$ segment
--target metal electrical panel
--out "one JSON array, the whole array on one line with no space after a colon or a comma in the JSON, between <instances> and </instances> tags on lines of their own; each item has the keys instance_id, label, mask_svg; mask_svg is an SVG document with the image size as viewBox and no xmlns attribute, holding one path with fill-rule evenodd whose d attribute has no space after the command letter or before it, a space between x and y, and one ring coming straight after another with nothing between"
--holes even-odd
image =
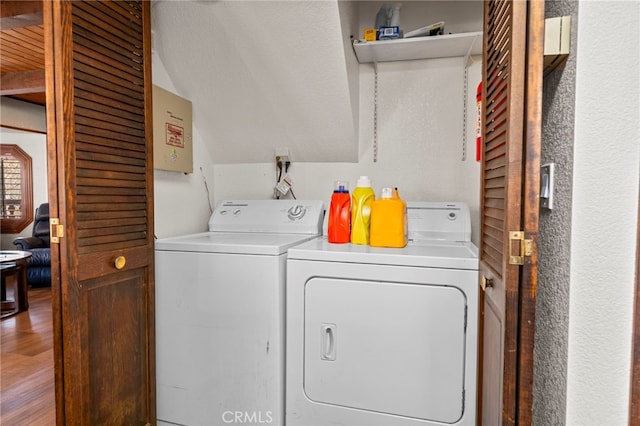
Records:
<instances>
[{"instance_id":1,"label":"metal electrical panel","mask_svg":"<svg viewBox=\"0 0 640 426\"><path fill-rule=\"evenodd\" d=\"M192 132L192 102L154 85L153 90L153 127L154 149L154 168L158 169L188 173L193 173Z\"/></svg>"}]
</instances>

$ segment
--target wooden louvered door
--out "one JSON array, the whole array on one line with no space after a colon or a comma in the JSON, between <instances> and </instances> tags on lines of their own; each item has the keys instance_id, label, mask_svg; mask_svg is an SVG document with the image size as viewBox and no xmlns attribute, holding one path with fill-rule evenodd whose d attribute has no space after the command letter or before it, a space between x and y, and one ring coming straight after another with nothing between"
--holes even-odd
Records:
<instances>
[{"instance_id":1,"label":"wooden louvered door","mask_svg":"<svg viewBox=\"0 0 640 426\"><path fill-rule=\"evenodd\" d=\"M56 391L58 424L155 424L155 410L153 240L153 179L151 125L150 4L146 1L44 1L47 62L47 112L50 168L50 202L66 233L53 250L54 327L56 343Z\"/></svg>"},{"instance_id":2,"label":"wooden louvered door","mask_svg":"<svg viewBox=\"0 0 640 426\"><path fill-rule=\"evenodd\" d=\"M481 424L489 426L504 424L531 424L533 377L533 339L534 333L537 262L536 249L538 226L542 75L544 24L544 1L493 0L485 2L483 70L483 146L481 212L480 271L479 283L483 289L481 300L482 319L480 411Z\"/></svg>"}]
</instances>

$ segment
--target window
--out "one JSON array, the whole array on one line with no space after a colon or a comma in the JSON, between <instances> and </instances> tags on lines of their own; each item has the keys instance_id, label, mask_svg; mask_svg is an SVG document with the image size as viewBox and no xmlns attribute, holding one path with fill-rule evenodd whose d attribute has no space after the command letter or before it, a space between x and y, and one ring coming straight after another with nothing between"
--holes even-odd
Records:
<instances>
[{"instance_id":1,"label":"window","mask_svg":"<svg viewBox=\"0 0 640 426\"><path fill-rule=\"evenodd\" d=\"M0 216L1 232L14 234L20 232L32 222L33 218L32 169L32 162L31 157L18 146L13 144L2 144L0 150Z\"/></svg>"}]
</instances>

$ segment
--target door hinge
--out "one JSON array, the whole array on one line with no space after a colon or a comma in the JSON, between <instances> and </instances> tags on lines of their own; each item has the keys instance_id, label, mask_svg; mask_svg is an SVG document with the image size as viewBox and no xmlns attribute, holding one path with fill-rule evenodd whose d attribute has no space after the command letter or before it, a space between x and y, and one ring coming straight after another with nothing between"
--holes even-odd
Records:
<instances>
[{"instance_id":1,"label":"door hinge","mask_svg":"<svg viewBox=\"0 0 640 426\"><path fill-rule=\"evenodd\" d=\"M60 224L60 220L57 218L50 218L50 243L59 243L60 238L64 238L64 225Z\"/></svg>"},{"instance_id":2,"label":"door hinge","mask_svg":"<svg viewBox=\"0 0 640 426\"><path fill-rule=\"evenodd\" d=\"M524 265L524 258L532 255L533 249L533 245L532 240L524 238L524 231L509 231L509 264L514 265ZM518 247L519 245L519 253L514 255L511 251L514 245L513 243L514 241L519 242Z\"/></svg>"}]
</instances>

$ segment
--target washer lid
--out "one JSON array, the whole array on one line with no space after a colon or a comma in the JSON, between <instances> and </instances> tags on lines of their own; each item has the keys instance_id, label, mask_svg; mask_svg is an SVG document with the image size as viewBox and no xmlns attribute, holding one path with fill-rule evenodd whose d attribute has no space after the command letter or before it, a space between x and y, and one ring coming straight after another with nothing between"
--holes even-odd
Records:
<instances>
[{"instance_id":1,"label":"washer lid","mask_svg":"<svg viewBox=\"0 0 640 426\"><path fill-rule=\"evenodd\" d=\"M345 244L336 244L328 243L326 238L317 238L292 248L288 252L288 259L367 264L376 264L400 266L410 266L455 269L478 270L478 249L472 242L466 242L430 241L429 243L422 241L418 244L410 242L405 248L378 248L365 245Z\"/></svg>"},{"instance_id":2,"label":"washer lid","mask_svg":"<svg viewBox=\"0 0 640 426\"><path fill-rule=\"evenodd\" d=\"M314 235L285 234L245 233L206 232L202 233L155 240L155 249L162 251L198 252L209 253L246 254L267 255L280 255L286 253L289 248L315 237Z\"/></svg>"}]
</instances>

